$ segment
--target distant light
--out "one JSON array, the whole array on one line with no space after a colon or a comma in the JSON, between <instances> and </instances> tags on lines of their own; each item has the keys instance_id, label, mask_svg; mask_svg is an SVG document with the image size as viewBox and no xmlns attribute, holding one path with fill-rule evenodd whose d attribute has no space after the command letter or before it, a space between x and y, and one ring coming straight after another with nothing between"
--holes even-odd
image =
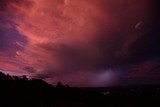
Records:
<instances>
[{"instance_id":1,"label":"distant light","mask_svg":"<svg viewBox=\"0 0 160 107\"><path fill-rule=\"evenodd\" d=\"M109 92L107 92L107 95L111 93Z\"/></svg>"},{"instance_id":2,"label":"distant light","mask_svg":"<svg viewBox=\"0 0 160 107\"><path fill-rule=\"evenodd\" d=\"M102 94L107 95L111 94L110 93L108 90L107 92L103 92Z\"/></svg>"},{"instance_id":3,"label":"distant light","mask_svg":"<svg viewBox=\"0 0 160 107\"><path fill-rule=\"evenodd\" d=\"M108 69L104 71L102 71L98 73L94 76L94 80L93 80L96 85L99 86L103 86L110 85L114 84L114 82L118 74L119 73L115 73L112 69Z\"/></svg>"}]
</instances>

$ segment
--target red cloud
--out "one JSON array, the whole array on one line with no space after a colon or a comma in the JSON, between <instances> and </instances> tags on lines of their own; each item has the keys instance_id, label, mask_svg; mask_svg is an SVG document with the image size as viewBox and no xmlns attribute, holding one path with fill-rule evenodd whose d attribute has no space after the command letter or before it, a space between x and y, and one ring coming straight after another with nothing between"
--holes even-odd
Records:
<instances>
[{"instance_id":1,"label":"red cloud","mask_svg":"<svg viewBox=\"0 0 160 107\"><path fill-rule=\"evenodd\" d=\"M78 73L82 74L87 76L83 78L83 75L78 77L83 79L87 80L88 71L92 76L95 73L89 71L105 71L110 67L114 66L129 58L130 58L130 47L143 35L147 28L144 27L147 19L145 17L151 15L148 12L150 4L150 0L108 0L44 0L30 0L24 1L19 2L11 1L7 3L7 9L11 14L12 20L15 24L16 30L28 40L27 45L23 46L23 50L17 50L16 55L16 59L21 62L23 67L27 67L35 69L33 75L48 74L60 75L61 74L65 75L69 75L69 78L74 77ZM65 80L67 79L57 75L58 79ZM139 24L141 21L142 25Z\"/></svg>"}]
</instances>

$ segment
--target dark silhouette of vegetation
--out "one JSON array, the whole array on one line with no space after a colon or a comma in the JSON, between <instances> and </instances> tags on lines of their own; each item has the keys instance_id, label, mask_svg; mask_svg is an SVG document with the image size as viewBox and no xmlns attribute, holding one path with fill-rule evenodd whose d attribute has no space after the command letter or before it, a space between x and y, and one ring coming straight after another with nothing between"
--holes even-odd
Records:
<instances>
[{"instance_id":1,"label":"dark silhouette of vegetation","mask_svg":"<svg viewBox=\"0 0 160 107\"><path fill-rule=\"evenodd\" d=\"M56 86L58 88L63 88L64 87L60 81L59 81Z\"/></svg>"},{"instance_id":2,"label":"dark silhouette of vegetation","mask_svg":"<svg viewBox=\"0 0 160 107\"><path fill-rule=\"evenodd\" d=\"M0 72L0 107L131 107L156 106L160 106L160 101L159 103L160 95L160 86L158 85L141 85L137 86L133 85L123 87L93 88L80 88L70 87L66 85L64 85L60 82L58 82L56 86L51 85L47 83L40 79L29 79L25 76L14 76L6 75Z\"/></svg>"}]
</instances>

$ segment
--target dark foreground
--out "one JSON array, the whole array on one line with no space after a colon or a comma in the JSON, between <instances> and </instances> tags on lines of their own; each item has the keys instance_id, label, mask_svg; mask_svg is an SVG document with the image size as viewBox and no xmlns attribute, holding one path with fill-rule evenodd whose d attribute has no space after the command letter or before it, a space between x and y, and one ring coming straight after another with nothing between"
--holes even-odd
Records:
<instances>
[{"instance_id":1,"label":"dark foreground","mask_svg":"<svg viewBox=\"0 0 160 107\"><path fill-rule=\"evenodd\" d=\"M75 88L67 86L63 86L62 84L58 83L56 87L53 86L48 84L41 80L37 79L28 80L25 76L20 78L20 77L6 75L2 73L0 73L0 107L143 107L147 106L154 107L160 107L160 86L158 85L148 85L120 87L104 88Z\"/></svg>"}]
</instances>

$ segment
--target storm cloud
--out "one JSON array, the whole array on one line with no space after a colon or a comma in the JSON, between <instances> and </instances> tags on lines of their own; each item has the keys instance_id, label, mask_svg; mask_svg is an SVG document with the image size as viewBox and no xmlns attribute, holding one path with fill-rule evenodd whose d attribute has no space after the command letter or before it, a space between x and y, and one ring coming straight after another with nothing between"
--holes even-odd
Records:
<instances>
[{"instance_id":1,"label":"storm cloud","mask_svg":"<svg viewBox=\"0 0 160 107\"><path fill-rule=\"evenodd\" d=\"M1 27L7 29L6 26L2 26L2 22L10 25L9 27L17 32L16 37L11 33L8 35L12 35L8 41L16 43L16 46L8 46L6 34L1 33L1 42L0 51L2 47L14 49L11 53L16 53L12 56L10 56L12 61L19 60L16 64L13 61L13 66L19 65L18 71L28 72L30 76L34 77L41 78L51 83L55 83L60 80L65 83L77 86L93 86L117 84L119 79L126 78L125 75L120 75L127 72L129 76L133 74L129 72L137 65L142 65L148 62L153 62L159 60L160 51L159 46L160 46L159 39L160 41L159 28L159 15L158 10L159 2L156 0L101 0L40 0L3 0L1 4L3 9L0 11ZM7 70L7 67L3 66L5 61L7 64L6 58L2 57L0 68ZM1 51L1 53L10 53L10 51ZM100 80L96 84L96 80Z\"/></svg>"}]
</instances>

